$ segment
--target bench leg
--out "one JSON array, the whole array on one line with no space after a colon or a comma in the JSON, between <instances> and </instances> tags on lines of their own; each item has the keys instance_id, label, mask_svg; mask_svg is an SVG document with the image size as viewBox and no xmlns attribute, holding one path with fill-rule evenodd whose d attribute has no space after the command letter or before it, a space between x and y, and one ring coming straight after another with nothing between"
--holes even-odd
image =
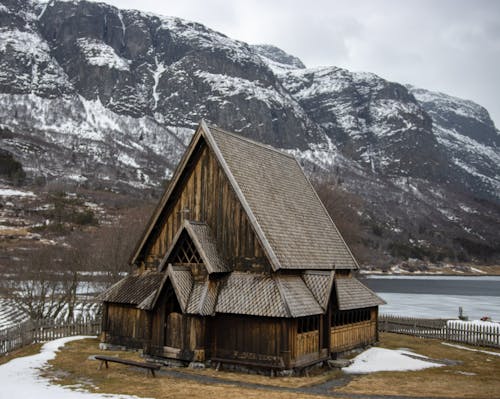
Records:
<instances>
[{"instance_id":1,"label":"bench leg","mask_svg":"<svg viewBox=\"0 0 500 399\"><path fill-rule=\"evenodd\" d=\"M155 373L154 369L149 369L151 372L152 377L155 378Z\"/></svg>"},{"instance_id":2,"label":"bench leg","mask_svg":"<svg viewBox=\"0 0 500 399\"><path fill-rule=\"evenodd\" d=\"M98 368L100 370L101 370L104 363L106 369L107 367L108 369L108 361L104 360L101 360Z\"/></svg>"}]
</instances>

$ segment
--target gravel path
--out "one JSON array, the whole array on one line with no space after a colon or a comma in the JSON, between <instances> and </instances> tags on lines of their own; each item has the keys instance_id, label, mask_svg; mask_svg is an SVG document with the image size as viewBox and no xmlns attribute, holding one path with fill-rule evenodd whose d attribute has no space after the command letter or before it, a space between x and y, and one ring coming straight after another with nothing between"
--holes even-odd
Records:
<instances>
[{"instance_id":1,"label":"gravel path","mask_svg":"<svg viewBox=\"0 0 500 399\"><path fill-rule=\"evenodd\" d=\"M236 385L239 387L269 391L273 391L297 393L302 393L312 395L330 396L334 398L357 399L455 399L457 398L433 397L419 397L405 396L383 395L348 394L332 391L332 389L345 385L350 379L347 375L345 378L331 380L320 384L304 387L284 387L245 382L239 382L222 378L196 374L187 373L172 369L167 369L163 368L157 373L160 375L190 380L205 384Z\"/></svg>"}]
</instances>

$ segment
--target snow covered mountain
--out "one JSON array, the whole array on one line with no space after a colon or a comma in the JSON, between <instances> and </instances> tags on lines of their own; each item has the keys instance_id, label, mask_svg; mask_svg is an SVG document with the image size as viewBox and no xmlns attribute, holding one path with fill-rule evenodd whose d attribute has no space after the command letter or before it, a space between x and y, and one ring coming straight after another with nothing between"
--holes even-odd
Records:
<instances>
[{"instance_id":1,"label":"snow covered mountain","mask_svg":"<svg viewBox=\"0 0 500 399\"><path fill-rule=\"evenodd\" d=\"M469 101L387 81L371 73L356 73L334 67L308 68L297 58L271 45L252 46L229 38L198 23L83 1L48 1L0 0L0 147L19 161L32 181L56 179L124 191L157 187L170 176L200 118L296 154L311 173L334 176L365 201L365 223L384 230L387 240L404 230L411 245L427 246L430 241L454 248L469 246L500 252L498 230L494 225L500 221L500 135L485 109ZM450 232L442 237L433 230Z\"/></svg>"}]
</instances>

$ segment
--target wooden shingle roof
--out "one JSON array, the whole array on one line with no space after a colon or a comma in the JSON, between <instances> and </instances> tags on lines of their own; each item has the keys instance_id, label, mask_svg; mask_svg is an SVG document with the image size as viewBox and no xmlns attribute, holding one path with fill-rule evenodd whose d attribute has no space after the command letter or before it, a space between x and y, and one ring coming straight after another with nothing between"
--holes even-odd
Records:
<instances>
[{"instance_id":1,"label":"wooden shingle roof","mask_svg":"<svg viewBox=\"0 0 500 399\"><path fill-rule=\"evenodd\" d=\"M156 295L161 288L166 277L165 273L162 273L154 271L150 271L137 275L128 276L117 282L106 291L99 296L99 299L104 302L109 302L133 305L139 305L146 300L151 300L152 296Z\"/></svg>"},{"instance_id":2,"label":"wooden shingle roof","mask_svg":"<svg viewBox=\"0 0 500 399\"><path fill-rule=\"evenodd\" d=\"M335 285L339 310L346 310L370 307L386 304L385 302L372 291L358 280L354 278L341 278L339 279L335 279Z\"/></svg>"},{"instance_id":3,"label":"wooden shingle roof","mask_svg":"<svg viewBox=\"0 0 500 399\"><path fill-rule=\"evenodd\" d=\"M286 317L288 312L284 304L278 288L271 276L264 274L254 274L248 273L232 272L221 285L216 308L217 313L224 313L276 317Z\"/></svg>"},{"instance_id":4,"label":"wooden shingle roof","mask_svg":"<svg viewBox=\"0 0 500 399\"><path fill-rule=\"evenodd\" d=\"M190 155L200 140L204 140L215 155L226 175L251 224L268 259L274 270L285 269L308 270L358 269L358 265L343 239L297 161L290 155L267 146L208 125L202 120L169 186L159 204L131 259L135 263L145 247L148 237L160 221L160 215L188 163ZM203 231L198 236L203 237ZM220 266L222 271L226 266Z\"/></svg>"},{"instance_id":5,"label":"wooden shingle roof","mask_svg":"<svg viewBox=\"0 0 500 399\"><path fill-rule=\"evenodd\" d=\"M303 279L308 288L312 293L317 301L324 310L328 309L327 308L334 279L334 271L325 271L307 270L302 276Z\"/></svg>"},{"instance_id":6,"label":"wooden shingle roof","mask_svg":"<svg viewBox=\"0 0 500 399\"><path fill-rule=\"evenodd\" d=\"M189 268L181 266L175 266L169 265L166 273L169 277L171 282L180 306L183 311L186 311L194 282L193 277Z\"/></svg>"},{"instance_id":7,"label":"wooden shingle roof","mask_svg":"<svg viewBox=\"0 0 500 399\"><path fill-rule=\"evenodd\" d=\"M208 140L218 155L224 168L252 222L257 233L275 269L358 269L357 263L300 166L293 156L214 127L208 127L202 123Z\"/></svg>"},{"instance_id":8,"label":"wooden shingle roof","mask_svg":"<svg viewBox=\"0 0 500 399\"><path fill-rule=\"evenodd\" d=\"M230 268L221 256L217 250L216 241L210 228L206 223L185 220L182 226L176 234L169 249L160 264L159 269L162 270L168 265L170 256L173 252L181 236L184 231L188 234L201 257L208 273L214 273L229 272Z\"/></svg>"},{"instance_id":9,"label":"wooden shingle roof","mask_svg":"<svg viewBox=\"0 0 500 399\"><path fill-rule=\"evenodd\" d=\"M331 290L334 280L339 310L346 310L376 306L386 303L355 278L342 278L333 280L333 272L319 271L310 271L295 275L277 275L237 272L231 272L216 279L208 278L203 281L195 281L189 268L184 266L168 266L165 272L146 272L138 276L128 276L113 286L100 297L102 301L134 305L139 309L149 310L154 307L166 282L170 281L183 313L207 316L218 313L273 317L302 317L324 313L327 308Z\"/></svg>"}]
</instances>

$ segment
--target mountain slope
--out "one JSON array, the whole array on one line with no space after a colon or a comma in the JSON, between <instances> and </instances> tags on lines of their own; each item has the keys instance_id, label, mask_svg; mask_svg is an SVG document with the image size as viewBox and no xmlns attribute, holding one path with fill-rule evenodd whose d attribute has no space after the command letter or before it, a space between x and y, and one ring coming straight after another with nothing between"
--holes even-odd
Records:
<instances>
[{"instance_id":1,"label":"mountain slope","mask_svg":"<svg viewBox=\"0 0 500 399\"><path fill-rule=\"evenodd\" d=\"M451 253L473 245L496 252L499 233L494 225L500 221L500 135L485 109L471 102L388 81L370 73L355 73L337 67L306 68L299 59L271 45L252 46L229 38L198 23L83 1L52 1L45 3L16 0L0 0L0 142L3 149L20 161L32 181L63 180L85 185L124 191L155 189L171 175L198 121L202 118L227 129L286 150L296 155L311 174L337 182L364 201L363 223L383 236L367 234L376 243L400 240L413 247L447 247Z\"/></svg>"}]
</instances>

